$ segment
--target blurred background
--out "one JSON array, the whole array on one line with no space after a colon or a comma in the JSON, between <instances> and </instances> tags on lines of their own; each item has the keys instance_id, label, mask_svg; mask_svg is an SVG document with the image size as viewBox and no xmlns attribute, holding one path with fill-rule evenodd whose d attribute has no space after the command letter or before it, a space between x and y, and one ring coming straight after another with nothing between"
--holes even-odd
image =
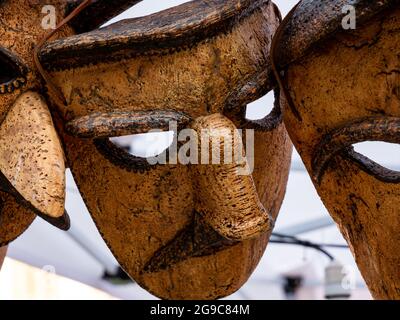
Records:
<instances>
[{"instance_id":1,"label":"blurred background","mask_svg":"<svg viewBox=\"0 0 400 320\"><path fill-rule=\"evenodd\" d=\"M277 222L275 232L291 236L297 238L284 238L298 244L289 244L270 243L258 267L246 285L227 299L324 299L327 293L335 293L351 299L372 299L345 242L320 200L303 165L299 156L295 152L293 160L287 192L279 218ZM66 208L72 218L72 229L66 233L57 230L38 218L27 232L10 246L9 253L0 276L0 299L156 299L137 285L127 279L101 238L81 198L70 173L67 172L67 197ZM146 156L159 153L167 147L171 137L168 133L117 138L114 142L122 145L135 155ZM400 154L399 146L382 143L364 143L356 146L357 150L380 164L399 171L398 161ZM188 1L176 0L167 0L161 1L145 0L109 22L150 14ZM271 112L274 95L270 94L249 105L247 115L248 119L259 119ZM344 247L324 248L327 252L299 245L297 239L310 241L316 244L329 243ZM274 0L284 15L296 4L297 0ZM275 242L279 242L283 239L274 237Z\"/></svg>"}]
</instances>

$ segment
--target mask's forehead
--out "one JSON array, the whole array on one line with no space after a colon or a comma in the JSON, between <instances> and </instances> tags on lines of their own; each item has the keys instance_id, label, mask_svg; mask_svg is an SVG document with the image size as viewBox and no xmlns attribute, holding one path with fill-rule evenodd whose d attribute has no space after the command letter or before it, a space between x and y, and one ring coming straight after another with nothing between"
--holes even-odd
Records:
<instances>
[{"instance_id":1,"label":"mask's forehead","mask_svg":"<svg viewBox=\"0 0 400 320\"><path fill-rule=\"evenodd\" d=\"M326 130L345 122L359 118L377 115L400 116L399 83L399 71L400 64L397 54L394 50L400 45L400 38L390 36L396 29L400 22L400 18L397 11L389 21L380 26L378 18L369 25L362 26L355 32L351 34L342 33L330 41L322 43L323 47L321 51L316 51L291 68L288 75L291 85L296 92L296 99L301 103L297 104L304 122L315 122L316 127ZM376 40L379 36L379 45L371 46Z\"/></svg>"},{"instance_id":2,"label":"mask's forehead","mask_svg":"<svg viewBox=\"0 0 400 320\"><path fill-rule=\"evenodd\" d=\"M111 113L115 111L172 110L183 112L194 118L204 115L222 111L228 100L233 99L232 95L240 95L248 97L244 104L260 96L260 88L265 88L264 92L272 87L269 82L272 71L268 63L269 48L273 32L280 21L272 2L264 0L251 1L242 0L238 6L236 1L218 1L210 2L196 1L151 16L121 22L93 32L51 43L43 48L41 56L42 63L52 74L54 81L61 90L67 101L68 107L62 110L68 120L97 113ZM253 94L243 91L243 86L252 81L258 85Z\"/></svg>"},{"instance_id":3,"label":"mask's forehead","mask_svg":"<svg viewBox=\"0 0 400 320\"><path fill-rule=\"evenodd\" d=\"M309 160L317 144L328 134L351 123L374 117L400 117L400 75L398 71L400 67L400 63L397 52L400 45L400 38L392 35L397 32L400 21L399 9L394 9L385 16L377 16L365 23L359 25L355 31L342 31L319 43L312 52L296 62L291 64L287 71L287 81L290 85L289 92L295 106L301 117L301 121L289 115L286 120L295 127L293 134L301 141L302 151L305 157ZM292 113L288 108L287 112Z\"/></svg>"}]
</instances>

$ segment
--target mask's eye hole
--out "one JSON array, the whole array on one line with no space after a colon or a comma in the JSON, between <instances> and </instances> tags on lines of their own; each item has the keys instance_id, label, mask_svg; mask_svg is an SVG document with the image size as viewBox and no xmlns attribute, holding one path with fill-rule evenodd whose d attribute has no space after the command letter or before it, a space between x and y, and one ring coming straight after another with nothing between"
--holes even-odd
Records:
<instances>
[{"instance_id":1,"label":"mask's eye hole","mask_svg":"<svg viewBox=\"0 0 400 320\"><path fill-rule=\"evenodd\" d=\"M22 86L26 83L24 68L20 62L10 53L4 49L0 47L0 94L4 94L11 93Z\"/></svg>"},{"instance_id":2,"label":"mask's eye hole","mask_svg":"<svg viewBox=\"0 0 400 320\"><path fill-rule=\"evenodd\" d=\"M353 145L355 151L371 160L377 164L389 170L400 172L400 163L399 165L400 157L400 146L397 144L383 142L367 141L369 142L364 142Z\"/></svg>"},{"instance_id":3,"label":"mask's eye hole","mask_svg":"<svg viewBox=\"0 0 400 320\"><path fill-rule=\"evenodd\" d=\"M171 130L167 132L159 132L140 134L128 136L110 138L110 141L114 144L122 148L126 151L133 156L143 158L155 157L163 153L172 143L174 138L174 134Z\"/></svg>"},{"instance_id":4,"label":"mask's eye hole","mask_svg":"<svg viewBox=\"0 0 400 320\"><path fill-rule=\"evenodd\" d=\"M168 150L174 139L174 131L169 131L167 132L149 133L118 137L111 138L95 139L94 141L98 151L104 155L108 160L116 165L129 171L141 172L145 172L154 167L149 159L163 154L167 154Z\"/></svg>"},{"instance_id":5,"label":"mask's eye hole","mask_svg":"<svg viewBox=\"0 0 400 320\"><path fill-rule=\"evenodd\" d=\"M275 100L275 95L274 91L270 91L269 93L257 100L247 105L246 114L246 119L254 121L257 120L261 120L265 118L269 115L270 115L274 108Z\"/></svg>"},{"instance_id":6,"label":"mask's eye hole","mask_svg":"<svg viewBox=\"0 0 400 320\"><path fill-rule=\"evenodd\" d=\"M351 149L348 149L347 153L355 163L359 165L363 170L377 179L386 183L400 183L400 168L398 162L400 154L400 148L398 144L372 141L365 142L354 144Z\"/></svg>"}]
</instances>

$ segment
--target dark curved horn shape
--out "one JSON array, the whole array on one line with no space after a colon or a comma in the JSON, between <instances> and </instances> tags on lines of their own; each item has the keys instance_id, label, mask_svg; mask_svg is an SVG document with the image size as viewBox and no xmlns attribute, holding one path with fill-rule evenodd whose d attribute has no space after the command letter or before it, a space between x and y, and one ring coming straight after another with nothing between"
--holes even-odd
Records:
<instances>
[{"instance_id":1,"label":"dark curved horn shape","mask_svg":"<svg viewBox=\"0 0 400 320\"><path fill-rule=\"evenodd\" d=\"M92 0L93 3L81 13L79 19L76 19L69 24L74 28L77 33L82 33L90 31L99 27L119 14L133 6L142 1L143 0ZM69 8L67 15L75 9L79 5L84 1L81 0L74 0L70 1Z\"/></svg>"}]
</instances>

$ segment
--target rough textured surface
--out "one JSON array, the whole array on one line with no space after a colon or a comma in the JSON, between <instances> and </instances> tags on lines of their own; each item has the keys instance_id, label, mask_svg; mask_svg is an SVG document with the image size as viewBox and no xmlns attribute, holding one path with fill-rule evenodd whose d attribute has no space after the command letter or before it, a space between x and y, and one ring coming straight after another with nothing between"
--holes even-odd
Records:
<instances>
[{"instance_id":1,"label":"rough textured surface","mask_svg":"<svg viewBox=\"0 0 400 320\"><path fill-rule=\"evenodd\" d=\"M279 22L278 13L270 1L195 1L150 17L120 23L115 26L58 42L49 43L44 49L41 56L46 66L53 70L51 74L67 99L68 107L60 109L59 129L65 146L67 159L84 200L102 236L126 272L148 291L162 298L175 299L213 299L226 296L238 290L247 280L258 263L268 242L270 228L278 214L285 191L290 161L291 145L278 112L258 124L245 122L242 118L245 105L271 90L269 52L272 36ZM212 217L230 217L222 202L204 214L206 201L200 201L200 191L211 186L198 184L197 165L168 164L164 165L150 165L146 159L131 156L108 141L107 134L137 132L134 119L129 119L129 114L141 114L141 127L162 125L164 121L161 116L155 122L146 116L161 111L183 114L195 123L198 117L216 117L224 120L232 128L233 124L221 115L225 113L238 126L255 126L255 173L236 183L248 188L249 195L245 194L236 203L244 199L254 208L258 208L268 227L249 228L249 233L244 232L236 239L226 233ZM61 58L57 63L53 57L74 48L79 52L85 46L85 54L94 56L105 47L110 54L99 58L98 63L89 65L82 59ZM118 113L127 117L120 117L122 131L113 132L109 125ZM121 52L121 48L136 50L132 43L148 43L144 52ZM162 38L167 38L168 49L157 46ZM241 219L239 210L232 207L236 220ZM230 194L236 186L226 186L226 195ZM67 127L72 135L65 132L63 122L70 121ZM161 29L155 25L161 21L165 22ZM90 130L89 138L81 138ZM62 61L62 70L56 70ZM123 32L124 25L131 26ZM83 43L74 47L76 41ZM228 177L236 181L231 173Z\"/></svg>"},{"instance_id":2,"label":"rough textured surface","mask_svg":"<svg viewBox=\"0 0 400 320\"><path fill-rule=\"evenodd\" d=\"M41 58L47 68L52 70L51 79L45 76L47 84L54 82L66 98L68 106L53 110L66 151L67 159L86 204L103 237L124 269L142 286L159 297L174 299L215 299L231 294L244 284L258 263L266 247L272 226L277 216L284 196L290 161L291 147L278 110L259 122L248 122L243 119L244 106L272 89L275 85L272 81L269 54L271 39L281 18L275 6L268 0L196 1L147 17L122 22L107 28L72 37L74 30L69 26L56 34L64 40L50 42L41 52ZM45 90L32 59L33 48L46 33L41 24L43 1L17 1L0 2L0 61L3 65L0 74L0 129L4 152L0 156L5 166L1 175L0 247L5 245L23 232L44 206L53 216L45 219L63 228L69 224L68 215L61 215L57 192L62 184L59 174L42 160L61 160L45 103L35 92ZM238 180L229 166L221 166L215 171L204 172L214 182L221 182L227 189L216 191L225 203L204 201L202 192L209 187L198 173L196 165L150 165L146 159L131 156L107 140L112 135L142 132L155 127L165 129L169 120L176 120L182 126L193 120L195 125L209 123L209 119L218 119L232 130L235 126L223 116L223 112L240 128L255 128L255 172ZM98 1L83 12L95 18L87 23L71 23L78 30L88 30L123 9L129 1ZM17 175L22 154L40 156L28 169L38 166L37 174L44 174L31 189L33 181L18 181L21 176L35 177L32 173ZM71 9L71 1L55 1L59 22ZM38 186L50 189L50 197L31 196ZM14 140L19 140L16 147L17 154L10 148ZM40 127L46 133L44 138L34 130ZM50 89L46 96L51 103L54 92ZM236 195L238 210L230 197ZM225 223L224 219L230 219L235 228ZM27 137L25 124L33 134ZM28 118L21 121L23 109ZM51 184L41 184L48 179L52 179ZM18 125L18 133L11 134ZM28 148L23 148L27 139Z\"/></svg>"},{"instance_id":3,"label":"rough textured surface","mask_svg":"<svg viewBox=\"0 0 400 320\"><path fill-rule=\"evenodd\" d=\"M20 194L39 211L51 217L61 217L64 213L65 185L65 174L64 155L47 106L43 99L37 93L28 92L21 95L8 113L0 128L0 170Z\"/></svg>"},{"instance_id":4,"label":"rough textured surface","mask_svg":"<svg viewBox=\"0 0 400 320\"><path fill-rule=\"evenodd\" d=\"M214 299L231 294L245 283L261 257L269 238L268 232L259 237L241 242L231 242L219 235L199 218L202 214L195 211L198 193L194 189L191 169L187 166L177 165L158 165L143 173L130 171L109 161L99 152L94 144L80 139L65 135L67 157L83 197L103 237L122 266L140 285L159 297L173 299ZM282 125L278 130L263 133L256 141L255 162L257 167L254 176L259 196L263 203L266 211L276 218L284 195L290 162L291 144Z\"/></svg>"},{"instance_id":5,"label":"rough textured surface","mask_svg":"<svg viewBox=\"0 0 400 320\"><path fill-rule=\"evenodd\" d=\"M108 61L112 57L119 60L127 56L142 54L157 54L162 49L176 50L180 47L195 46L201 39L206 41L213 37L229 30L241 20L260 8L265 3L269 0L209 0L207 1L192 1L148 16L120 21L110 26L79 35L56 41L48 44L43 48L41 61L49 68L59 68L64 69L72 66L79 66L84 64L97 63L104 60Z\"/></svg>"},{"instance_id":6,"label":"rough textured surface","mask_svg":"<svg viewBox=\"0 0 400 320\"><path fill-rule=\"evenodd\" d=\"M201 152L204 145L201 139L209 139L207 156L210 160L210 164L197 165L193 166L193 177L198 203L196 210L202 213L203 219L220 234L228 239L242 241L256 237L263 233L271 232L273 227L273 221L259 199L251 173L251 169L244 153L242 138L233 123L225 117L219 114L197 118L192 125L199 137L199 155L206 156ZM214 163L215 157L219 158L218 164ZM227 150L228 157L225 157L225 150ZM208 134L204 134L205 129Z\"/></svg>"},{"instance_id":7,"label":"rough textured surface","mask_svg":"<svg viewBox=\"0 0 400 320\"><path fill-rule=\"evenodd\" d=\"M357 30L336 32L332 37L327 37L307 55L293 63L285 71L285 81L289 94L303 121L298 120L283 101L284 119L290 135L314 181L319 194L350 246L359 267L374 297L380 299L400 299L400 218L398 210L400 203L400 187L397 173L384 168L363 156L352 151L351 145L362 140L376 140L398 143L400 111L400 63L399 59L400 39L400 9L396 1L391 1L392 7L385 11L376 11L375 16L358 24ZM380 3L390 3L386 1L368 2L370 6Z\"/></svg>"},{"instance_id":8,"label":"rough textured surface","mask_svg":"<svg viewBox=\"0 0 400 320\"><path fill-rule=\"evenodd\" d=\"M342 30L342 20L346 14L342 12L343 7L350 4L355 7L356 13L357 24L361 24L368 20L379 12L394 5L399 4L399 0L381 0L377 1L365 0L335 0L331 1L319 0L301 0L283 31L276 49L279 51L279 63L281 67L286 65L301 57L305 54L314 46L328 37Z\"/></svg>"},{"instance_id":9,"label":"rough textured surface","mask_svg":"<svg viewBox=\"0 0 400 320\"><path fill-rule=\"evenodd\" d=\"M4 246L15 240L17 238L27 229L34 220L36 216L33 210L29 209L25 206L18 203L15 197L8 192L3 192L3 190L0 194L1 207L0 216L0 246Z\"/></svg>"},{"instance_id":10,"label":"rough textured surface","mask_svg":"<svg viewBox=\"0 0 400 320\"><path fill-rule=\"evenodd\" d=\"M394 118L386 116L375 116L347 123L342 126L337 128L325 135L314 153L312 166L313 172L313 178L318 181L321 180L325 171L333 157L346 148L351 148L352 145L366 141L381 141L391 143L400 143L400 118ZM380 175L377 171L376 178L382 178L388 174L383 172ZM391 174L392 178L395 176L395 172Z\"/></svg>"},{"instance_id":11,"label":"rough textured surface","mask_svg":"<svg viewBox=\"0 0 400 320\"><path fill-rule=\"evenodd\" d=\"M129 55L119 55L113 44L114 36L120 42L119 28L110 27L102 32L101 41L97 40L99 31L79 36L91 52L73 54L77 58L98 54L98 47L103 46L111 50L106 56L109 61L103 63L100 58L90 59L99 63L72 68L74 62L68 61L67 70L51 72L56 85L62 90L69 106L60 110L67 120L96 113L110 113L116 111L149 110L165 109L185 112L193 119L206 113L219 113L229 101L238 100L243 104L253 100L271 89L267 70L271 70L269 60L269 49L274 31L279 19L270 1L257 1L258 6L252 12L227 29L222 28L220 33L214 35L201 42L194 42L184 31L190 29L190 17L185 18L180 29L175 30L174 37L180 35L185 45L173 48L169 51L159 48L128 59ZM254 3L250 4L246 1L241 1L240 11L236 8L237 1L207 1L209 15L201 19L202 33L207 34L207 24L213 26L220 17L218 10L229 8L230 17L241 16L246 7L255 7ZM44 63L50 66L47 62L51 55L61 55L64 50L70 51L72 47L65 44L74 43L77 38L73 38L47 44L41 55ZM192 19L197 21L202 15L185 5L181 9L169 9L175 12L192 13ZM242 89L257 77L257 85L250 94ZM157 45L157 31L162 34L157 28L153 32L153 45ZM195 1L188 3L197 8L204 1ZM133 36L137 38L144 32L139 29ZM128 34L124 43L129 40L132 35ZM62 58L50 62L57 64ZM153 16L152 21L158 21L157 16ZM163 16L174 16L163 12ZM246 101L239 98L245 95ZM121 24L129 24L129 21Z\"/></svg>"},{"instance_id":12,"label":"rough textured surface","mask_svg":"<svg viewBox=\"0 0 400 320\"><path fill-rule=\"evenodd\" d=\"M177 126L183 127L190 122L190 118L181 112L158 110L150 111L123 112L101 113L81 117L73 120L67 123L66 128L69 134L83 138L96 138L145 133L153 129L168 130L171 122L176 122Z\"/></svg>"},{"instance_id":13,"label":"rough textured surface","mask_svg":"<svg viewBox=\"0 0 400 320\"><path fill-rule=\"evenodd\" d=\"M15 0L0 2L0 116L1 162L0 223L0 246L8 243L16 238L25 231L35 218L35 213L42 216L54 224L59 225L61 220L65 229L65 216L61 216L59 221L45 215L59 216L63 214L63 184L61 176L62 152L55 131L51 127L51 119L45 103L33 92L42 91L43 87L33 62L32 56L34 47L38 42L48 31L42 28L42 20L44 16L41 9L49 2L42 0ZM57 19L63 18L66 11L66 2L62 0L56 0L51 3L56 7ZM47 166L48 162L54 159L55 152L58 158L60 167L57 176L52 165ZM35 101L32 106L28 103L21 103L28 91ZM62 37L73 34L70 28L66 28L57 35ZM16 167L9 167L12 162ZM22 197L17 188L26 198ZM35 168L42 170L34 172ZM47 158L47 165L43 158ZM18 98L20 103L15 104ZM9 182L4 176L8 176Z\"/></svg>"}]
</instances>

